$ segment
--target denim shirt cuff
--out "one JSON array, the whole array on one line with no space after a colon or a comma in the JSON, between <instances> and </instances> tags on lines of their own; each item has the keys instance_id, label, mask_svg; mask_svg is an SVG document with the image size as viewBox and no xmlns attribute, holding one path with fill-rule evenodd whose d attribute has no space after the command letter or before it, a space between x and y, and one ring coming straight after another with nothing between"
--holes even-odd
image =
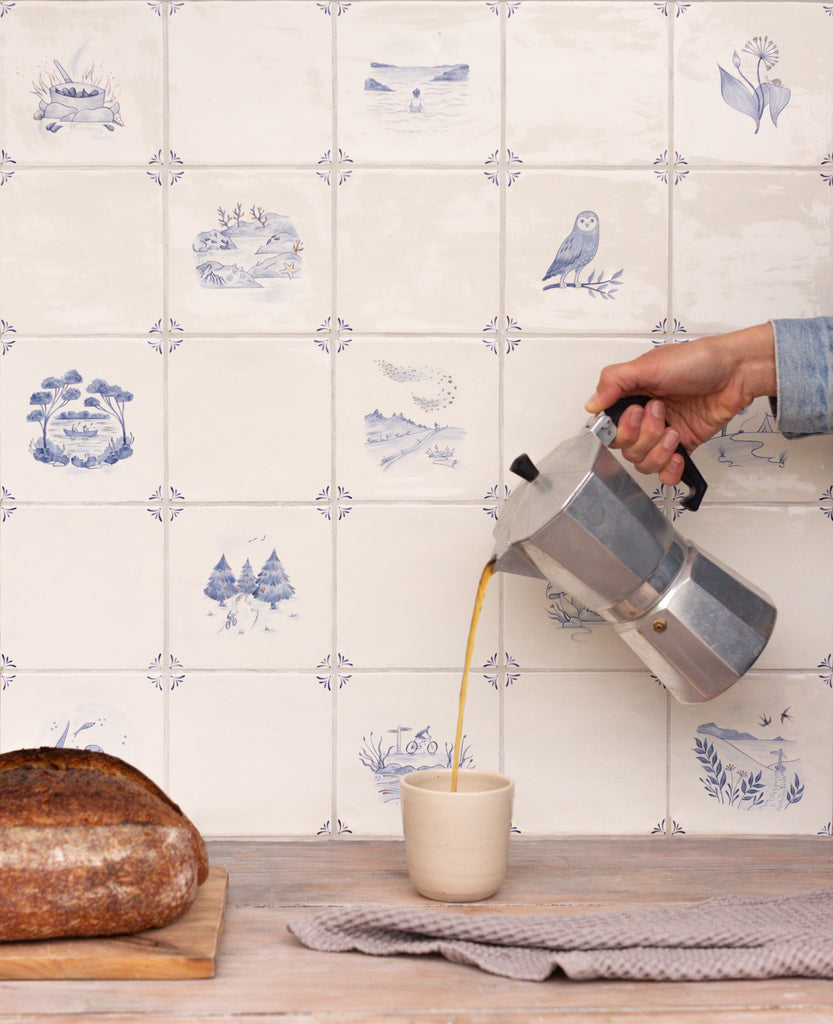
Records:
<instances>
[{"instance_id":1,"label":"denim shirt cuff","mask_svg":"<svg viewBox=\"0 0 833 1024\"><path fill-rule=\"evenodd\" d=\"M772 320L775 342L777 386L777 401L772 404L776 414L776 427L786 438L795 438L815 434L833 433L833 394L830 387L833 382L833 317L821 317L809 319Z\"/></svg>"}]
</instances>

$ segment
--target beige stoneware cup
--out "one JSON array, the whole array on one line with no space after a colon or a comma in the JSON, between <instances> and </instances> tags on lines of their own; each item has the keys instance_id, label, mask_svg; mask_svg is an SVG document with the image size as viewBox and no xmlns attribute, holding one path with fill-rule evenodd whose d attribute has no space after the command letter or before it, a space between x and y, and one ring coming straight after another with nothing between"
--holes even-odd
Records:
<instances>
[{"instance_id":1,"label":"beige stoneware cup","mask_svg":"<svg viewBox=\"0 0 833 1024\"><path fill-rule=\"evenodd\" d=\"M400 779L400 796L408 871L413 885L422 896L445 902L465 902L485 899L496 892L504 879L507 868L514 785L511 779L497 773L475 770L459 770L457 792L451 792L451 769L428 769L411 772Z\"/></svg>"}]
</instances>

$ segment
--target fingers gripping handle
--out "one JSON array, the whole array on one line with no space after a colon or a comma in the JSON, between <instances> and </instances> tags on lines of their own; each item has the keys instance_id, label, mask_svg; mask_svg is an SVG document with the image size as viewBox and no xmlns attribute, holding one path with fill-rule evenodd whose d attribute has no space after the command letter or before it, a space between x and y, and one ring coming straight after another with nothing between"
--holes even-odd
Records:
<instances>
[{"instance_id":1,"label":"fingers gripping handle","mask_svg":"<svg viewBox=\"0 0 833 1024\"><path fill-rule=\"evenodd\" d=\"M689 487L689 493L682 500L683 507L691 511L696 511L699 507L707 489L707 483L689 455L680 443L675 451L684 459L684 467L681 480ZM645 406L651 399L650 395L624 396L605 410L607 416L616 424L626 409L633 405Z\"/></svg>"}]
</instances>

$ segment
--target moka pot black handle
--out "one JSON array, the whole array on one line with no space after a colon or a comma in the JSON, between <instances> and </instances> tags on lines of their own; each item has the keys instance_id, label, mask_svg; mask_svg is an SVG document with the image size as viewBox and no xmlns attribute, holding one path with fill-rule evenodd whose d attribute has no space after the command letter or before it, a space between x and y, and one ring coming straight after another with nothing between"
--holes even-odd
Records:
<instances>
[{"instance_id":1,"label":"moka pot black handle","mask_svg":"<svg viewBox=\"0 0 833 1024\"><path fill-rule=\"evenodd\" d=\"M682 482L688 486L689 492L680 502L686 510L695 511L699 508L708 486L704 478L694 463L689 454L680 443L675 451L684 459L684 467L682 475ZM621 416L627 408L633 405L640 405L644 408L651 399L651 396L643 395L622 397L605 410L607 416L617 425Z\"/></svg>"}]
</instances>

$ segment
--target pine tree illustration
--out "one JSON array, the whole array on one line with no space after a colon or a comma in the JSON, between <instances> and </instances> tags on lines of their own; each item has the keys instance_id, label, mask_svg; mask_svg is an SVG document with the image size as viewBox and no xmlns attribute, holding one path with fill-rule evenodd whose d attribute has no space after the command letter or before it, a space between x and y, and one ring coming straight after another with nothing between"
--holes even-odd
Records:
<instances>
[{"instance_id":1,"label":"pine tree illustration","mask_svg":"<svg viewBox=\"0 0 833 1024\"><path fill-rule=\"evenodd\" d=\"M220 607L225 607L225 600L237 593L234 575L228 562L223 554L220 560L211 572L208 583L204 590L205 595L218 602Z\"/></svg>"},{"instance_id":2,"label":"pine tree illustration","mask_svg":"<svg viewBox=\"0 0 833 1024\"><path fill-rule=\"evenodd\" d=\"M238 592L244 595L253 594L257 587L257 580L248 557L240 572L237 582L237 588Z\"/></svg>"},{"instance_id":3,"label":"pine tree illustration","mask_svg":"<svg viewBox=\"0 0 833 1024\"><path fill-rule=\"evenodd\" d=\"M293 597L295 592L277 555L274 548L257 577L256 588L253 592L253 598L270 604L270 609L275 610L279 601Z\"/></svg>"}]
</instances>

